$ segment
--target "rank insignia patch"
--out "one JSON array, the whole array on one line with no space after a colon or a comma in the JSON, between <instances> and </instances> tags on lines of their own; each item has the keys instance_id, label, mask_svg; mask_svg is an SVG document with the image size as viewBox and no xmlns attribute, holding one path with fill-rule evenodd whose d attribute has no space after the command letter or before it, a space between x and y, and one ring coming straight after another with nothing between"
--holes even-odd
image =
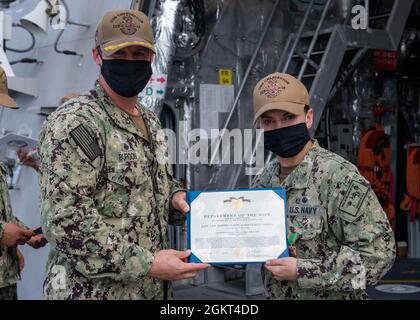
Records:
<instances>
[{"instance_id":1,"label":"rank insignia patch","mask_svg":"<svg viewBox=\"0 0 420 320\"><path fill-rule=\"evenodd\" d=\"M368 192L368 187L358 182L353 181L348 189L344 198L341 202L339 209L343 212L353 217L356 217L359 211L361 206L363 203Z\"/></svg>"}]
</instances>

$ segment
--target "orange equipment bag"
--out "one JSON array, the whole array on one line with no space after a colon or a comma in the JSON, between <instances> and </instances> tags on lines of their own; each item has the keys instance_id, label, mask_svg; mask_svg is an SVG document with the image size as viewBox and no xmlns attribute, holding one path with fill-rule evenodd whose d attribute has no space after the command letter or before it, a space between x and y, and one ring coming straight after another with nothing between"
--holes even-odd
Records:
<instances>
[{"instance_id":1,"label":"orange equipment bag","mask_svg":"<svg viewBox=\"0 0 420 320\"><path fill-rule=\"evenodd\" d=\"M406 211L410 211L410 221L414 221L416 218L416 212L420 214L420 146L412 146L409 150L407 161L406 179L406 183L407 189L404 199L400 205L400 209Z\"/></svg>"},{"instance_id":2,"label":"orange equipment bag","mask_svg":"<svg viewBox=\"0 0 420 320\"><path fill-rule=\"evenodd\" d=\"M389 220L393 219L395 215L395 210L393 204L392 196L394 189L393 182L393 178L390 165L391 163L391 151L389 139L380 124L376 124L374 128L368 129L363 135L360 143L358 157L358 168L360 172L370 183Z\"/></svg>"}]
</instances>

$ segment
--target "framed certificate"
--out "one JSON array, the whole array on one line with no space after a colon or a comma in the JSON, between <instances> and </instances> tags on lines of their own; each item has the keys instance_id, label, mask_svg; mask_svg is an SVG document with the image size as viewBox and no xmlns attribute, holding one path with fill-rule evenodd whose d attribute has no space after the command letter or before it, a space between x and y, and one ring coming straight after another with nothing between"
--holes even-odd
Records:
<instances>
[{"instance_id":1,"label":"framed certificate","mask_svg":"<svg viewBox=\"0 0 420 320\"><path fill-rule=\"evenodd\" d=\"M287 237L286 198L284 188L274 188L272 189L255 189L212 191L196 191L187 193L187 200L190 207L190 211L187 216L187 245L191 251L190 262L200 262L214 264L241 264L262 263L270 259L288 256Z\"/></svg>"}]
</instances>

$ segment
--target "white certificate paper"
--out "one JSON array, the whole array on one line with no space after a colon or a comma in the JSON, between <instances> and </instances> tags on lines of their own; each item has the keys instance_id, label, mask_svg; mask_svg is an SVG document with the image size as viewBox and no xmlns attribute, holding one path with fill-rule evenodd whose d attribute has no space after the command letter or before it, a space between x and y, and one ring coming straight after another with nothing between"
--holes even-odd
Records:
<instances>
[{"instance_id":1,"label":"white certificate paper","mask_svg":"<svg viewBox=\"0 0 420 320\"><path fill-rule=\"evenodd\" d=\"M269 259L288 256L287 243L287 223L285 211L285 194L284 189L276 188L274 189L253 189L234 191L217 191L189 192L188 197L190 208L187 224L188 244L192 252L190 261L218 264L235 264L262 263Z\"/></svg>"}]
</instances>

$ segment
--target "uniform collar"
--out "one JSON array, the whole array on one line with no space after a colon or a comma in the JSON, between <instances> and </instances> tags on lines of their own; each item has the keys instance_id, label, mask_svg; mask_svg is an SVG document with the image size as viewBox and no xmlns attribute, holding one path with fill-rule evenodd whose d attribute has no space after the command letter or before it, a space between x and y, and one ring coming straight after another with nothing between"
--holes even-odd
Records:
<instances>
[{"instance_id":1,"label":"uniform collar","mask_svg":"<svg viewBox=\"0 0 420 320\"><path fill-rule=\"evenodd\" d=\"M306 155L302 161L287 177L281 184L279 180L280 165L277 159L274 159L272 163L272 172L271 185L281 187L288 189L306 189L309 183L309 179L312 171L313 165L317 152L320 147L317 140L313 139L313 145Z\"/></svg>"},{"instance_id":2,"label":"uniform collar","mask_svg":"<svg viewBox=\"0 0 420 320\"><path fill-rule=\"evenodd\" d=\"M96 80L95 86L95 90L97 94L98 98L101 102L101 106L106 112L111 119L117 126L134 134L139 136L147 141L146 137L140 132L129 115L120 108L113 102L100 83ZM136 108L143 117L144 120L147 127L150 128L147 117L143 109L137 104ZM153 134L149 131L150 135Z\"/></svg>"}]
</instances>

